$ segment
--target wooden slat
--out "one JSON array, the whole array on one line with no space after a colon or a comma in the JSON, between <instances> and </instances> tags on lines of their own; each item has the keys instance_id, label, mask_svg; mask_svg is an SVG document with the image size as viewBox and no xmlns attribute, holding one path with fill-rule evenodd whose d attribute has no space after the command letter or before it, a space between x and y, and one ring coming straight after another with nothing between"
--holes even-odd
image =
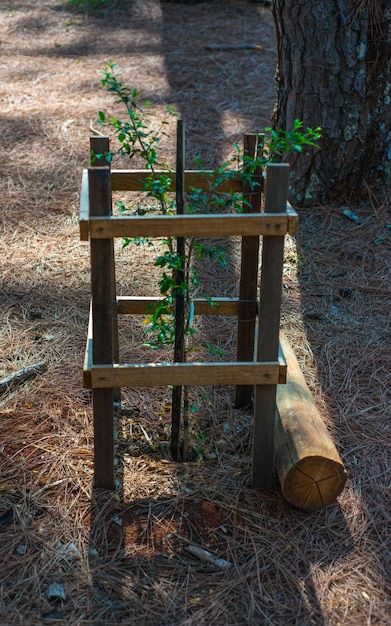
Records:
<instances>
[{"instance_id":1,"label":"wooden slat","mask_svg":"<svg viewBox=\"0 0 391 626\"><path fill-rule=\"evenodd\" d=\"M259 323L257 353L257 361L261 362L274 360L278 358L279 348L279 334L284 248L284 236L264 238L262 250L262 263L261 268ZM252 482L253 488L258 489L271 488L273 479L274 437L274 429L277 387L273 385L267 386L258 385L255 390L254 418L253 453L253 473ZM265 195L265 211L272 212L286 210L289 173L289 164L270 164L267 168Z\"/></svg>"},{"instance_id":2,"label":"wooden slat","mask_svg":"<svg viewBox=\"0 0 391 626\"><path fill-rule=\"evenodd\" d=\"M92 387L92 377L91 375L92 369L92 319L91 317L88 332L83 370L83 387L91 389ZM278 384L281 385L285 384L287 379L287 362L280 345L278 360L279 369L278 378ZM120 367L133 367L133 364L124 364ZM251 364L246 362L246 365L253 367L254 362ZM151 364L143 364L143 368L149 365ZM219 365L224 365L224 363L219 363ZM204 362L201 366L205 366ZM140 368L139 364L136 368Z\"/></svg>"},{"instance_id":3,"label":"wooden slat","mask_svg":"<svg viewBox=\"0 0 391 626\"><path fill-rule=\"evenodd\" d=\"M105 136L92 136L90 139L90 147L92 167L111 167L107 160L107 156L110 151L110 146L109 137ZM113 314L112 326L113 330L113 335L112 339L113 345L113 361L117 363L119 362L119 343L118 322L116 308L114 304L116 301L116 282L115 259L114 242L112 239L110 244L112 257L111 268L112 266L112 273L111 284L113 292L112 300ZM114 402L119 403L121 402L121 392L119 388L113 389L113 396ZM106 211L111 214L112 206L111 192L108 201L108 205ZM110 190L111 188L111 177L110 179Z\"/></svg>"},{"instance_id":4,"label":"wooden slat","mask_svg":"<svg viewBox=\"0 0 391 626\"><path fill-rule=\"evenodd\" d=\"M82 175L82 179L80 197L79 225L80 237L81 241L89 241L89 199L88 176L88 170L84 168Z\"/></svg>"},{"instance_id":5,"label":"wooden slat","mask_svg":"<svg viewBox=\"0 0 391 626\"><path fill-rule=\"evenodd\" d=\"M221 215L215 214L207 215L133 216L110 216L106 218L90 217L90 237L94 239L100 239L122 237L166 237L170 236L199 237L207 237L245 235L282 236L288 232L288 217L285 211L274 215L266 214L235 214Z\"/></svg>"},{"instance_id":6,"label":"wooden slat","mask_svg":"<svg viewBox=\"0 0 391 626\"><path fill-rule=\"evenodd\" d=\"M89 220L88 199L89 195L88 184L88 171L84 169L82 176L82 180L80 198L79 227L80 233L80 239L83 241L89 241ZM287 215L287 225L283 224L289 234L293 235L297 234L298 216L296 212L288 202L286 207ZM136 174L136 169L132 174ZM122 181L122 176L118 178ZM265 232L260 234L269 234ZM119 237L124 235L115 235ZM239 232L234 234L240 234Z\"/></svg>"},{"instance_id":7,"label":"wooden slat","mask_svg":"<svg viewBox=\"0 0 391 626\"><path fill-rule=\"evenodd\" d=\"M93 353L92 362L96 364L113 362L113 263L112 238L98 240L94 239L90 241L91 253L91 276L93 340L92 345ZM94 486L98 488L114 489L114 461L113 388L94 388L93 393L94 442ZM96 167L88 169L89 185L89 209L90 215L102 215L109 214L111 210L110 172L108 167Z\"/></svg>"},{"instance_id":8,"label":"wooden slat","mask_svg":"<svg viewBox=\"0 0 391 626\"><path fill-rule=\"evenodd\" d=\"M280 367L280 379L279 384L285 384L287 380L288 366L286 355L285 355L283 347L283 341L280 335L279 347L278 352L278 360Z\"/></svg>"},{"instance_id":9,"label":"wooden slat","mask_svg":"<svg viewBox=\"0 0 391 626\"><path fill-rule=\"evenodd\" d=\"M288 215L288 233L293 236L297 234L298 224L298 215L289 202L288 202L286 206L286 210Z\"/></svg>"},{"instance_id":10,"label":"wooden slat","mask_svg":"<svg viewBox=\"0 0 391 626\"><path fill-rule=\"evenodd\" d=\"M237 361L249 361L254 359L254 341L256 316L257 312L251 304L257 300L259 248L259 236L250 235L242 237L241 251L239 294L240 302L237 324ZM243 186L243 198L251 207L244 206L245 211L253 213L261 213L261 199L262 185L256 186L253 190L249 181ZM253 388L249 386L237 385L235 392L235 406L240 408L251 405ZM244 152L253 162L257 155L259 150L258 142L259 136L255 134L245 134L244 139ZM263 182L261 168L257 168L256 175Z\"/></svg>"},{"instance_id":11,"label":"wooden slat","mask_svg":"<svg viewBox=\"0 0 391 626\"><path fill-rule=\"evenodd\" d=\"M112 185L113 191L143 191L146 178L151 175L151 170L112 170ZM207 179L208 175L213 175L213 171L189 170L185 170L185 190L188 191L192 187L206 191L210 189ZM218 189L221 192L241 192L242 188L241 178L239 173L233 171L233 177L221 184ZM176 183L176 173L163 170L155 170L156 175L165 174L172 182L172 190L175 191Z\"/></svg>"},{"instance_id":12,"label":"wooden slat","mask_svg":"<svg viewBox=\"0 0 391 626\"><path fill-rule=\"evenodd\" d=\"M109 365L92 365L91 378L93 388L110 388L114 386L125 387L150 387L174 385L219 385L248 384L277 385L280 379L280 364L276 362L258 363L217 362L213 363L164 363Z\"/></svg>"},{"instance_id":13,"label":"wooden slat","mask_svg":"<svg viewBox=\"0 0 391 626\"><path fill-rule=\"evenodd\" d=\"M92 355L93 351L92 344L93 339L92 336L92 304L90 304L90 308L88 328L87 336L85 353L83 369L83 388L92 388L91 374L92 364Z\"/></svg>"},{"instance_id":14,"label":"wooden slat","mask_svg":"<svg viewBox=\"0 0 391 626\"><path fill-rule=\"evenodd\" d=\"M212 299L212 304L207 298L197 298L193 300L194 306L194 315L200 315L227 316L234 316L238 314L239 302L239 298L225 298L217 297ZM129 314L144 315L148 314L148 308L159 302L162 298L156 297L124 296L117 297L118 314ZM256 302L252 302L252 307L256 312Z\"/></svg>"}]
</instances>

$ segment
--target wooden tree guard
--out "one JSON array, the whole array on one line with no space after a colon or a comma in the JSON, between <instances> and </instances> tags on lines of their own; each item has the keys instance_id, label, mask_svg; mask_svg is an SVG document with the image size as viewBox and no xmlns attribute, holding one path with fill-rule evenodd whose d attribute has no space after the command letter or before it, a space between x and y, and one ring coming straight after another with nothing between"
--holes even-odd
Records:
<instances>
[{"instance_id":1,"label":"wooden tree guard","mask_svg":"<svg viewBox=\"0 0 391 626\"><path fill-rule=\"evenodd\" d=\"M275 465L285 499L296 506L305 509L318 509L332 504L343 490L346 480L346 471L338 453L311 395L295 355L286 338L281 334L281 344L288 365L287 384L278 387L277 396L276 428L275 437Z\"/></svg>"},{"instance_id":2,"label":"wooden tree guard","mask_svg":"<svg viewBox=\"0 0 391 626\"><path fill-rule=\"evenodd\" d=\"M284 238L287 233L296 234L297 215L287 203L288 164L272 164L267 167L264 208L260 208L260 194L257 189L244 188L239 175L220 186L221 191L241 191L251 203L251 211L238 214L179 215L161 216L112 216L112 191L141 191L150 170L111 170L98 159L94 166L83 172L80 211L80 237L91 244L91 309L84 368L84 386L93 389L94 436L94 487L114 489L114 442L113 429L114 403L121 387L142 387L228 384L236 386L236 404L241 407L249 403L251 389L254 397L253 487L257 489L268 488L272 485L277 385L280 421L276 420L276 465L286 499L306 508L314 498L304 495L308 482L300 480L307 465L292 457L286 458L280 424L284 423L285 410L281 398L290 406L290 392L282 394L286 379L287 365L279 340L280 311ZM217 237L242 235L241 275L238 298L213 298L213 306L206 297L194 300L194 315L213 315L238 316L238 357L236 362L119 364L117 316L123 314L143 314L160 298L116 296L114 252L113 242L116 237ZM308 476L314 476L310 487L315 482L324 504L330 502L334 475L325 470ZM184 177L185 191L191 186L208 189L204 172L187 170ZM327 440L328 434L324 428L321 435L326 451L317 456L339 462ZM108 151L108 139L92 139L91 148L96 155ZM263 237L259 304L257 294L259 237ZM245 137L245 149L253 155L257 149L255 135ZM172 189L176 184L176 173L165 172L172 180ZM300 479L291 480L293 465ZM258 319L258 336L255 342L255 326ZM330 486L326 495L324 487L328 479ZM290 429L292 438L298 437L297 432ZM325 467L323 460L318 466Z\"/></svg>"}]
</instances>

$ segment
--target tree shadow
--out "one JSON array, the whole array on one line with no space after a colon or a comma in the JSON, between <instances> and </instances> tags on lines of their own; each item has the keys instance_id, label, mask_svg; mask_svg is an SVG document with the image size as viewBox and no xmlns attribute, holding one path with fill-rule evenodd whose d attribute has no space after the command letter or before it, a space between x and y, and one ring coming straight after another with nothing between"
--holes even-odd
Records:
<instances>
[{"instance_id":1,"label":"tree shadow","mask_svg":"<svg viewBox=\"0 0 391 626\"><path fill-rule=\"evenodd\" d=\"M170 88L170 98L185 121L187 134L187 157L190 167L195 156L200 156L207 167L217 167L225 160L235 142L241 142L244 132L261 132L264 126L269 124L271 116L270 103L273 99L275 54L274 47L274 27L267 11L248 3L202 3L195 6L193 2L177 4L161 0L163 38L162 49L167 80ZM182 24L188 25L189 37L184 41ZM240 126L232 124L231 115L240 120ZM258 51L250 47L264 44L264 50ZM258 120L257 128L252 127L254 118ZM252 107L251 115L247 112L250 102ZM208 19L212 11L214 20ZM222 29L217 30L218 21ZM253 108L255 98L258 104Z\"/></svg>"},{"instance_id":2,"label":"tree shadow","mask_svg":"<svg viewBox=\"0 0 391 626\"><path fill-rule=\"evenodd\" d=\"M389 433L389 425L385 415L390 399L390 360L387 346L390 340L389 321L390 298L385 269L388 265L388 250L381 245L376 246L373 241L386 232L387 214L373 213L373 206L357 208L361 218L361 225L351 225L338 207L327 207L309 212L300 211L297 241L297 256L300 299L294 303L293 316L301 318L313 359L314 369L310 368L306 379L315 387L322 387L318 400L325 408L325 419L348 472L348 481L340 500L349 504L363 520L362 527L357 531L356 548L362 559L361 568L368 568L366 578L384 594L391 583L389 561L390 542L386 529L389 525L389 516L384 504L389 488L388 474L389 458L385 442Z\"/></svg>"},{"instance_id":3,"label":"tree shadow","mask_svg":"<svg viewBox=\"0 0 391 626\"><path fill-rule=\"evenodd\" d=\"M352 540L343 513L337 506L315 514L304 513L286 505L276 493L261 496L245 489L236 501L229 505L223 493L210 489L208 493L199 490L195 482L184 493L182 485L176 493L168 493L167 497L151 498L123 497L113 500L112 495L95 489L91 501L89 562L92 585L92 602L89 618L107 623L135 623L144 610L143 624L275 624L284 622L299 625L328 623L323 614L312 572L324 571L346 558L352 550ZM198 558L189 552L189 545L212 554L212 562ZM178 484L188 481L180 469ZM224 564L219 568L217 558Z\"/></svg>"}]
</instances>

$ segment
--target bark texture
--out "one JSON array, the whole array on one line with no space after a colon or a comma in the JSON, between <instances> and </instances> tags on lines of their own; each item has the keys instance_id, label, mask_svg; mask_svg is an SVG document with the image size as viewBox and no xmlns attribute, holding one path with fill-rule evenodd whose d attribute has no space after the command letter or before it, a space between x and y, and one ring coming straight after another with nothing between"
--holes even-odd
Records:
<instances>
[{"instance_id":1,"label":"bark texture","mask_svg":"<svg viewBox=\"0 0 391 626\"><path fill-rule=\"evenodd\" d=\"M294 157L291 161L293 171L292 200L297 205L323 204L337 200L355 200L364 197L369 188L384 196L390 188L391 134L391 0L321 0L314 2L307 0L274 0L273 8L277 34L278 54L277 82L278 96L273 120L276 127L289 129L296 118L302 120L305 126L322 127L323 137L320 151L309 151L299 158Z\"/></svg>"}]
</instances>

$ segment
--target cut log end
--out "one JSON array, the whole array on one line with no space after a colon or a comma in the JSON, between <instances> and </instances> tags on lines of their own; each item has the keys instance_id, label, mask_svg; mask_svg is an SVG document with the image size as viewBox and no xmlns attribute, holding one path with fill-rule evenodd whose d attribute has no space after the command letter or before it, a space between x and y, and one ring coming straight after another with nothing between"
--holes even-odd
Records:
<instances>
[{"instance_id":1,"label":"cut log end","mask_svg":"<svg viewBox=\"0 0 391 626\"><path fill-rule=\"evenodd\" d=\"M302 458L296 465L292 466L284 477L284 481L282 485L283 494L286 500L295 506L305 510L310 510L321 509L335 503L336 499L341 493L345 485L347 476L346 470L342 464L334 460L320 456Z\"/></svg>"}]
</instances>

